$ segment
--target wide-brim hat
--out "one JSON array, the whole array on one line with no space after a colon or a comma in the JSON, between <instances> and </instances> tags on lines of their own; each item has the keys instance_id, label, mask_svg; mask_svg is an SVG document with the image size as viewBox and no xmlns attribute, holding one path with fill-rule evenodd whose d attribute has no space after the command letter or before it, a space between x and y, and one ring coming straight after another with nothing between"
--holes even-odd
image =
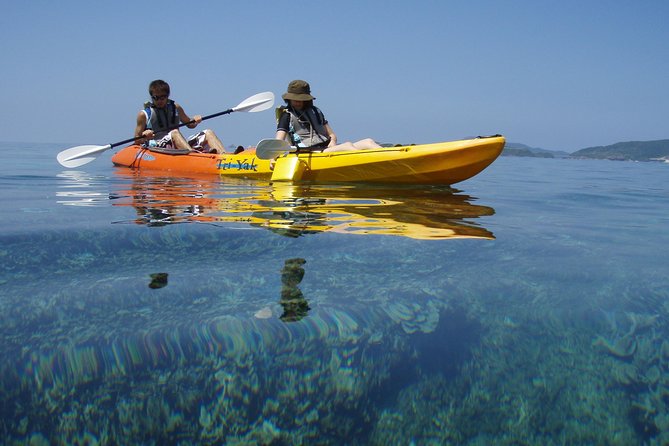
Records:
<instances>
[{"instance_id":1,"label":"wide-brim hat","mask_svg":"<svg viewBox=\"0 0 669 446\"><path fill-rule=\"evenodd\" d=\"M303 80L294 80L289 83L286 93L281 96L285 100L311 101L315 99L311 94L310 87L309 83Z\"/></svg>"}]
</instances>

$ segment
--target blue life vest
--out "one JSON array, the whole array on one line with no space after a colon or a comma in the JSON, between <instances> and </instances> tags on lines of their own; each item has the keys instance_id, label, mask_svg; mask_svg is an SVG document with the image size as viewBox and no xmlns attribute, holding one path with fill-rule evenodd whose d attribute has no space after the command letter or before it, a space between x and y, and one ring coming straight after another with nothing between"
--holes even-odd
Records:
<instances>
[{"instance_id":1,"label":"blue life vest","mask_svg":"<svg viewBox=\"0 0 669 446\"><path fill-rule=\"evenodd\" d=\"M166 106L162 109L156 108L153 103L147 101L144 105L144 112L146 116L146 129L151 129L154 133L154 139L160 139L168 134L169 130L176 128L180 124L177 109L173 100L169 100Z\"/></svg>"}]
</instances>

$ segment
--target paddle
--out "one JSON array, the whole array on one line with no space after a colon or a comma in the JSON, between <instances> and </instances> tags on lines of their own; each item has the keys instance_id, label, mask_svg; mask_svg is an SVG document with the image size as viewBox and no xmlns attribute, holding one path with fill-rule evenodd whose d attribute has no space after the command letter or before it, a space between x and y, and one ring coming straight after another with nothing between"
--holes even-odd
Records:
<instances>
[{"instance_id":1,"label":"paddle","mask_svg":"<svg viewBox=\"0 0 669 446\"><path fill-rule=\"evenodd\" d=\"M134 137L118 142L102 146L94 145L85 145L73 147L60 152L57 156L58 162L65 167L70 168L75 168L93 161L101 153L114 147L134 141L142 137ZM271 92L264 92L252 96L246 99L236 106L230 109L203 117L202 121L234 112L259 112L271 108L274 104L274 94ZM194 123L194 120L168 129L171 130Z\"/></svg>"},{"instance_id":2,"label":"paddle","mask_svg":"<svg viewBox=\"0 0 669 446\"><path fill-rule=\"evenodd\" d=\"M289 151L294 148L285 140L273 139L263 139L257 144L256 149L256 157L260 159L272 159L279 155Z\"/></svg>"}]
</instances>

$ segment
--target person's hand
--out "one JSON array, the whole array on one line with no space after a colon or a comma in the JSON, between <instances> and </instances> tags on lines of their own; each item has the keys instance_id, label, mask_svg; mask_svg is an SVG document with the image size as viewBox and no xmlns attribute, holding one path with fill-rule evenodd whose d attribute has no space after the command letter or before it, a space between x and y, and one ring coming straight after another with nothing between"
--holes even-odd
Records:
<instances>
[{"instance_id":1,"label":"person's hand","mask_svg":"<svg viewBox=\"0 0 669 446\"><path fill-rule=\"evenodd\" d=\"M196 122L195 123L197 126L202 120L202 119L201 115L195 115L192 120Z\"/></svg>"},{"instance_id":2,"label":"person's hand","mask_svg":"<svg viewBox=\"0 0 669 446\"><path fill-rule=\"evenodd\" d=\"M143 143L152 139L153 139L154 135L153 131L149 129L147 129L143 131L142 132L136 140L137 143Z\"/></svg>"}]
</instances>

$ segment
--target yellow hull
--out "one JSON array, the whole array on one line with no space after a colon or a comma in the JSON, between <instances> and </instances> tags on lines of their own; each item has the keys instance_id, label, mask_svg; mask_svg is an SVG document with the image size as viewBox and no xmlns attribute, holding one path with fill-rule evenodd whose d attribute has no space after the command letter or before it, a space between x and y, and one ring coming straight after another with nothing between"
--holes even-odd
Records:
<instances>
[{"instance_id":1,"label":"yellow hull","mask_svg":"<svg viewBox=\"0 0 669 446\"><path fill-rule=\"evenodd\" d=\"M173 155L149 151L138 146L125 147L111 159L117 166L188 173L216 173L225 176L280 181L339 182L367 182L397 184L454 184L475 176L492 163L502 152L505 142L502 135L465 140L419 145L339 152L317 152L298 154L291 153L278 157L272 170L269 161L256 158L253 148L236 155L230 154L213 155L196 153L184 155Z\"/></svg>"}]
</instances>

